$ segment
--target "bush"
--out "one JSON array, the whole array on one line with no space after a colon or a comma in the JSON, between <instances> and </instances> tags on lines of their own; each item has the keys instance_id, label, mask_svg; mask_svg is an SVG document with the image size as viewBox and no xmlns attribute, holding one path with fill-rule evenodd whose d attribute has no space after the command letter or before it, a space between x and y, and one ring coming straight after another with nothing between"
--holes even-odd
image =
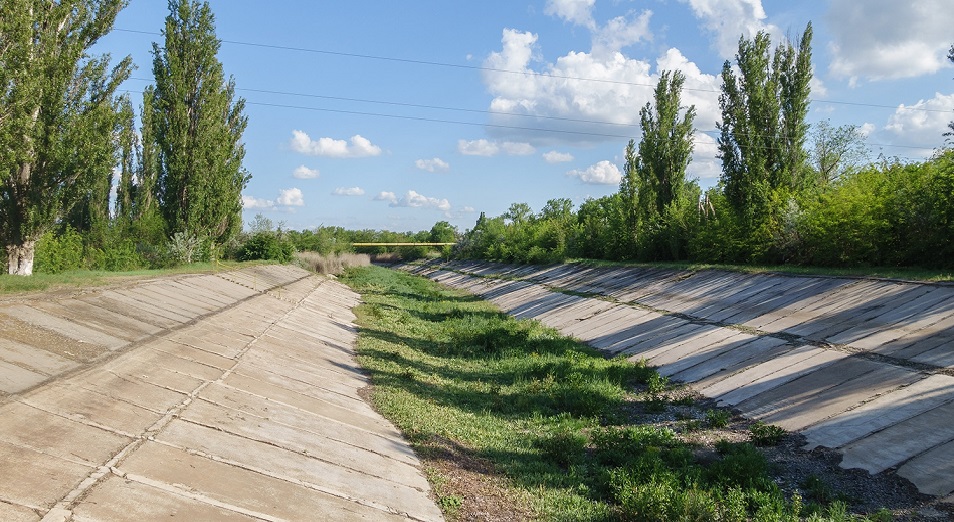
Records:
<instances>
[{"instance_id":1,"label":"bush","mask_svg":"<svg viewBox=\"0 0 954 522\"><path fill-rule=\"evenodd\" d=\"M294 245L289 241L282 237L277 233L270 231L260 231L252 234L247 238L239 250L239 260L245 261L254 260L274 260L283 263L290 262L294 254Z\"/></svg>"},{"instance_id":2,"label":"bush","mask_svg":"<svg viewBox=\"0 0 954 522\"><path fill-rule=\"evenodd\" d=\"M75 230L69 227L58 236L51 231L44 234L37 243L34 261L34 268L36 272L53 274L83 268L84 261L83 250L83 237Z\"/></svg>"}]
</instances>

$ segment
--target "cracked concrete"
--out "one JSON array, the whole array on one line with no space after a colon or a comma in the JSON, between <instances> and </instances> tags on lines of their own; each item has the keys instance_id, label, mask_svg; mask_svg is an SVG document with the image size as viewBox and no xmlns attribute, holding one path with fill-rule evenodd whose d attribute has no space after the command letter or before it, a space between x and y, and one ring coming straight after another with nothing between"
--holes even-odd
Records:
<instances>
[{"instance_id":1,"label":"cracked concrete","mask_svg":"<svg viewBox=\"0 0 954 522\"><path fill-rule=\"evenodd\" d=\"M180 276L128 284L65 296L13 297L0 300L0 474L0 520L11 521L220 520L442 520L418 460L399 432L357 394L369 382L355 362L352 349L356 334L351 311L359 297L339 283L288 266L264 266L210 275Z\"/></svg>"}]
</instances>

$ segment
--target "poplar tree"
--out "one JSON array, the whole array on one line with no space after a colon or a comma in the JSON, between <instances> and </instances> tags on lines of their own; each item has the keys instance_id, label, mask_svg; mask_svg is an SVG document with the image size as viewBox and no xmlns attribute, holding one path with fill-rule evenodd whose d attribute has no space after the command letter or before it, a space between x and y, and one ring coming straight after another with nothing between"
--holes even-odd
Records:
<instances>
[{"instance_id":1,"label":"poplar tree","mask_svg":"<svg viewBox=\"0 0 954 522\"><path fill-rule=\"evenodd\" d=\"M639 159L637 169L641 187L640 206L644 216L648 219L663 215L667 206L683 196L686 180L686 173L693 149L694 120L696 113L695 105L687 108L681 106L681 93L686 77L681 71L664 71L658 81L654 96L654 104L648 102L640 111L640 125L643 133L638 148Z\"/></svg>"},{"instance_id":2,"label":"poplar tree","mask_svg":"<svg viewBox=\"0 0 954 522\"><path fill-rule=\"evenodd\" d=\"M241 229L241 193L250 177L241 165L245 152L241 139L247 124L243 99L236 97L234 78L225 81L222 64L217 57L221 42L215 35L214 16L207 2L201 4L192 0L170 0L164 31L165 45L153 44L155 87L146 92L152 95L144 101L144 137L147 133L155 147L156 201L169 235L184 234L208 239L213 246L222 244ZM151 155L150 144L144 143L144 182L150 182Z\"/></svg>"},{"instance_id":3,"label":"poplar tree","mask_svg":"<svg viewBox=\"0 0 954 522\"><path fill-rule=\"evenodd\" d=\"M111 29L117 14L127 3L122 0L3 0L0 21L0 234L8 255L8 273L20 275L32 275L36 240L68 213L81 198L110 175L116 159L113 137L117 121L118 104L115 96L116 88L130 75L132 64L129 56L110 69L110 56L90 57L86 52Z\"/></svg>"},{"instance_id":4,"label":"poplar tree","mask_svg":"<svg viewBox=\"0 0 954 522\"><path fill-rule=\"evenodd\" d=\"M767 33L759 32L753 40L740 39L736 61L738 76L728 60L723 65L720 104L723 120L716 125L720 131L718 142L718 156L722 161L722 182L727 200L750 229L766 222L771 211L770 204L774 192L782 190L794 193L804 189L811 178L805 149L808 127L806 121L809 105L811 71L811 49L812 27L809 22L796 48L792 42L783 43L771 54L771 39Z\"/></svg>"}]
</instances>

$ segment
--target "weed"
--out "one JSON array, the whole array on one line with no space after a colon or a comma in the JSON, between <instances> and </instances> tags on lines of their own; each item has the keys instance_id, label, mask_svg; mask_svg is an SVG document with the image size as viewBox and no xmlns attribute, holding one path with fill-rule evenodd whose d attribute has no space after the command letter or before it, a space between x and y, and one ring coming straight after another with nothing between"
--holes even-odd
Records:
<instances>
[{"instance_id":1,"label":"weed","mask_svg":"<svg viewBox=\"0 0 954 522\"><path fill-rule=\"evenodd\" d=\"M683 419L679 424L681 431L686 433L698 431L702 428L702 422L697 419L688 418L690 419Z\"/></svg>"},{"instance_id":2,"label":"weed","mask_svg":"<svg viewBox=\"0 0 954 522\"><path fill-rule=\"evenodd\" d=\"M778 444L786 434L785 430L779 426L767 424L761 421L756 421L750 428L750 436L751 442L757 446L774 446Z\"/></svg>"},{"instance_id":3,"label":"weed","mask_svg":"<svg viewBox=\"0 0 954 522\"><path fill-rule=\"evenodd\" d=\"M731 413L725 410L710 409L706 411L705 418L708 425L713 428L723 428L727 427L731 419Z\"/></svg>"},{"instance_id":4,"label":"weed","mask_svg":"<svg viewBox=\"0 0 954 522\"><path fill-rule=\"evenodd\" d=\"M462 497L455 495L441 495L438 499L438 503L442 510L443 511L448 514L454 514L459 510L462 504Z\"/></svg>"},{"instance_id":5,"label":"weed","mask_svg":"<svg viewBox=\"0 0 954 522\"><path fill-rule=\"evenodd\" d=\"M661 394L667 389L669 382L669 378L661 375L657 372L652 373L647 380L647 389L648 393L655 396Z\"/></svg>"}]
</instances>

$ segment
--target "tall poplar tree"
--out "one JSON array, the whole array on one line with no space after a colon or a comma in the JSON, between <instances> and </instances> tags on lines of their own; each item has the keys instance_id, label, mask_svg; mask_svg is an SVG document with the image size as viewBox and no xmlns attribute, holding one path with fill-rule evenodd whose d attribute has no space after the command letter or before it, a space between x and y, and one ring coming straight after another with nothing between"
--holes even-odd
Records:
<instances>
[{"instance_id":1,"label":"tall poplar tree","mask_svg":"<svg viewBox=\"0 0 954 522\"><path fill-rule=\"evenodd\" d=\"M120 83L128 77L132 67L131 58L127 57L110 70L109 56L91 57L86 52L111 29L117 14L127 3L123 0L3 0L0 21L0 234L8 256L8 273L31 276L36 240L73 208L76 202L109 177L116 160L114 137L119 106L115 94Z\"/></svg>"},{"instance_id":2,"label":"tall poplar tree","mask_svg":"<svg viewBox=\"0 0 954 522\"><path fill-rule=\"evenodd\" d=\"M640 121L642 136L638 147L640 160L637 167L641 185L640 205L645 217L649 219L663 215L666 208L683 195L686 182L686 172L693 150L694 120L696 113L695 106L681 107L681 93L686 77L681 71L666 71L661 74L654 95L654 105L648 102L640 111Z\"/></svg>"},{"instance_id":3,"label":"tall poplar tree","mask_svg":"<svg viewBox=\"0 0 954 522\"><path fill-rule=\"evenodd\" d=\"M796 48L792 42L783 43L771 53L771 39L767 33L759 32L753 40L740 39L736 62L739 74L734 71L729 61L724 62L722 74L723 85L720 100L722 120L719 124L718 156L722 161L722 181L727 200L741 218L746 228L758 227L768 220L773 192L783 190L793 193L804 189L811 178L805 148L808 130L806 119L809 107L810 81L812 77L811 60L812 27L809 22Z\"/></svg>"},{"instance_id":4,"label":"tall poplar tree","mask_svg":"<svg viewBox=\"0 0 954 522\"><path fill-rule=\"evenodd\" d=\"M213 14L207 2L199 3L192 0L170 0L164 31L165 45L153 44L155 87L147 92L153 96L144 101L144 128L144 137L147 133L155 145L156 200L167 227L167 234L185 233L208 239L215 245L224 243L241 229L241 193L250 177L241 165L245 152L241 139L247 124L243 99L236 97L234 79L225 80L222 65L216 56L221 45L215 34ZM148 177L152 162L150 144L144 143L144 169Z\"/></svg>"}]
</instances>

